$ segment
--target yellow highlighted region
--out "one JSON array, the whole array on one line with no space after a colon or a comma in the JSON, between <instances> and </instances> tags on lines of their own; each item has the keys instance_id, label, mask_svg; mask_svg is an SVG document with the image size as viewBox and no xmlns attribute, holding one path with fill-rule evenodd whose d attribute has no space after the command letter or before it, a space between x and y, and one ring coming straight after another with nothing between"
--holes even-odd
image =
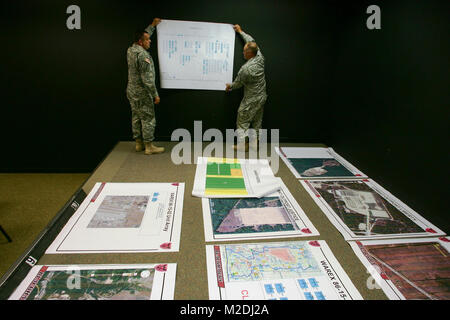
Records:
<instances>
[{"instance_id":1,"label":"yellow highlighted region","mask_svg":"<svg viewBox=\"0 0 450 320\"><path fill-rule=\"evenodd\" d=\"M207 161L208 161L208 163L214 162L217 163L223 163L234 164L239 163L239 159L229 158L221 158L209 157Z\"/></svg>"},{"instance_id":2,"label":"yellow highlighted region","mask_svg":"<svg viewBox=\"0 0 450 320\"><path fill-rule=\"evenodd\" d=\"M243 189L206 189L205 192L206 195L248 195L248 194L247 190Z\"/></svg>"}]
</instances>

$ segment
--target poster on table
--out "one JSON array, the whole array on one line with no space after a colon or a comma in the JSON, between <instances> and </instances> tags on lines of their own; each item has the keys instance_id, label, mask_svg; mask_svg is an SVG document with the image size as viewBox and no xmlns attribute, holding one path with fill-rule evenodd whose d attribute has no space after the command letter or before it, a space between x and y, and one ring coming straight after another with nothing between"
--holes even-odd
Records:
<instances>
[{"instance_id":1,"label":"poster on table","mask_svg":"<svg viewBox=\"0 0 450 320\"><path fill-rule=\"evenodd\" d=\"M281 179L274 176L268 160L264 159L237 159L227 158L199 157L198 159L192 195L197 197L218 198L253 197L261 197L272 193L280 189Z\"/></svg>"},{"instance_id":2,"label":"poster on table","mask_svg":"<svg viewBox=\"0 0 450 320\"><path fill-rule=\"evenodd\" d=\"M47 250L46 254L81 253L149 252L167 252L179 250L184 192L184 183L96 183L92 190Z\"/></svg>"},{"instance_id":3,"label":"poster on table","mask_svg":"<svg viewBox=\"0 0 450 320\"><path fill-rule=\"evenodd\" d=\"M216 245L208 245L206 249L209 296L210 300L354 300L362 300L362 297L334 256L324 240L316 241L295 241Z\"/></svg>"},{"instance_id":4,"label":"poster on table","mask_svg":"<svg viewBox=\"0 0 450 320\"><path fill-rule=\"evenodd\" d=\"M172 20L163 19L157 27L158 54L161 88L217 90L224 91L227 83L232 83L234 56L235 32L231 24Z\"/></svg>"},{"instance_id":5,"label":"poster on table","mask_svg":"<svg viewBox=\"0 0 450 320\"><path fill-rule=\"evenodd\" d=\"M302 185L334 226L339 230L346 240L379 239L396 238L441 236L446 234L417 213L374 181L369 179L359 180L299 180Z\"/></svg>"},{"instance_id":6,"label":"poster on table","mask_svg":"<svg viewBox=\"0 0 450 320\"><path fill-rule=\"evenodd\" d=\"M367 176L338 154L331 148L297 147L276 147L275 150L287 166L297 179L330 179L367 178Z\"/></svg>"},{"instance_id":7,"label":"poster on table","mask_svg":"<svg viewBox=\"0 0 450 320\"><path fill-rule=\"evenodd\" d=\"M351 247L389 299L396 300L450 300L449 284L450 280L450 239L446 237L434 238L395 239L383 240L366 240L350 242Z\"/></svg>"},{"instance_id":8,"label":"poster on table","mask_svg":"<svg viewBox=\"0 0 450 320\"><path fill-rule=\"evenodd\" d=\"M318 236L319 233L300 206L286 187L283 182L279 191L260 198L203 198L202 201L205 236L205 241L220 241L254 239L314 236Z\"/></svg>"},{"instance_id":9,"label":"poster on table","mask_svg":"<svg viewBox=\"0 0 450 320\"><path fill-rule=\"evenodd\" d=\"M37 265L33 267L25 278L9 298L9 300L173 300L174 296L176 269L176 264L144 264L128 265L80 265L76 266L62 265Z\"/></svg>"}]
</instances>

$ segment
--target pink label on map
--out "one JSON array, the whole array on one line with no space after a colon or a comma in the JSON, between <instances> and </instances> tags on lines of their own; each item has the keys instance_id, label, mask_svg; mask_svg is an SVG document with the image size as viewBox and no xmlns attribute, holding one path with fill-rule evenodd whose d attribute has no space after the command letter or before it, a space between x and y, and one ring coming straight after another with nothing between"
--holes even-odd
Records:
<instances>
[{"instance_id":1,"label":"pink label on map","mask_svg":"<svg viewBox=\"0 0 450 320\"><path fill-rule=\"evenodd\" d=\"M165 249L171 249L171 242L167 242L169 243L164 243L160 245L160 248Z\"/></svg>"}]
</instances>

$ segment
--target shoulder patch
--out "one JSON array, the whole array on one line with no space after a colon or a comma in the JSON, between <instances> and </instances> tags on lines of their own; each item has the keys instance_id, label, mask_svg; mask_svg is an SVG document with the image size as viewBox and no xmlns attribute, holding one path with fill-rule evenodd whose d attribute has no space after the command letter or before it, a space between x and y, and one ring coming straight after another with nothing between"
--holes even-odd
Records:
<instances>
[{"instance_id":1,"label":"shoulder patch","mask_svg":"<svg viewBox=\"0 0 450 320\"><path fill-rule=\"evenodd\" d=\"M150 64L150 60L147 58L143 59L148 63Z\"/></svg>"}]
</instances>

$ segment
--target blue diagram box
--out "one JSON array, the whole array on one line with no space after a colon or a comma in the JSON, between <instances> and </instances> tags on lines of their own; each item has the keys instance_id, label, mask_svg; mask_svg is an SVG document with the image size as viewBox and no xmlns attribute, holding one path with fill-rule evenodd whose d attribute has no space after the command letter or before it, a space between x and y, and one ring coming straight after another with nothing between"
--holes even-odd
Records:
<instances>
[{"instance_id":1,"label":"blue diagram box","mask_svg":"<svg viewBox=\"0 0 450 320\"><path fill-rule=\"evenodd\" d=\"M314 300L314 298L312 294L313 293L307 292L305 292L304 295L307 301L308 300Z\"/></svg>"},{"instance_id":2,"label":"blue diagram box","mask_svg":"<svg viewBox=\"0 0 450 320\"><path fill-rule=\"evenodd\" d=\"M326 300L322 292L320 291L316 292L315 291L316 298L319 300Z\"/></svg>"},{"instance_id":3,"label":"blue diagram box","mask_svg":"<svg viewBox=\"0 0 450 320\"><path fill-rule=\"evenodd\" d=\"M277 292L281 294L285 292L285 289L281 283L276 283L275 286Z\"/></svg>"},{"instance_id":4,"label":"blue diagram box","mask_svg":"<svg viewBox=\"0 0 450 320\"><path fill-rule=\"evenodd\" d=\"M300 286L301 289L307 289L308 287L307 282L303 279L299 279L298 282Z\"/></svg>"},{"instance_id":5,"label":"blue diagram box","mask_svg":"<svg viewBox=\"0 0 450 320\"><path fill-rule=\"evenodd\" d=\"M270 284L265 284L264 287L267 294L272 294L274 293L274 289L272 285Z\"/></svg>"},{"instance_id":6,"label":"blue diagram box","mask_svg":"<svg viewBox=\"0 0 450 320\"><path fill-rule=\"evenodd\" d=\"M308 280L311 286L311 287L315 288L319 287L319 285L315 278L309 278Z\"/></svg>"}]
</instances>

